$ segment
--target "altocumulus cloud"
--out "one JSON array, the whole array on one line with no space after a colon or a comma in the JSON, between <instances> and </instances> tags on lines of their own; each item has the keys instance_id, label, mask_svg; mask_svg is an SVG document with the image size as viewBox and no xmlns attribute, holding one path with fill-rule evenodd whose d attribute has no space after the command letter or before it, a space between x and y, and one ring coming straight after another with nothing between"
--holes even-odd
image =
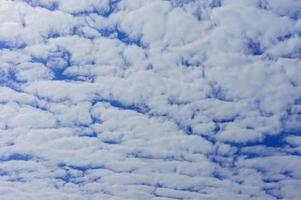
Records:
<instances>
[{"instance_id":1,"label":"altocumulus cloud","mask_svg":"<svg viewBox=\"0 0 301 200\"><path fill-rule=\"evenodd\" d=\"M0 0L0 200L125 200L166 200L265 199L299 199L301 194L301 19L301 0L85 0Z\"/></svg>"}]
</instances>

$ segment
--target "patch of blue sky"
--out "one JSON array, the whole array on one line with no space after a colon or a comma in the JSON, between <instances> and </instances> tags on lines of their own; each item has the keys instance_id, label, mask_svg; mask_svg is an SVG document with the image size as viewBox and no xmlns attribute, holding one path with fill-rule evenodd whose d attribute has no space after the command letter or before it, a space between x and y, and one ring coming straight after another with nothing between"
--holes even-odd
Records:
<instances>
[{"instance_id":1,"label":"patch of blue sky","mask_svg":"<svg viewBox=\"0 0 301 200\"><path fill-rule=\"evenodd\" d=\"M60 49L54 52L51 52L51 54L46 56L47 57L33 57L31 58L31 62L36 63L41 63L50 68L65 68L71 66L71 55L68 51L60 50Z\"/></svg>"},{"instance_id":2,"label":"patch of blue sky","mask_svg":"<svg viewBox=\"0 0 301 200\"><path fill-rule=\"evenodd\" d=\"M118 3L122 0L110 0L108 6L108 7L102 9L98 9L94 8L94 9L79 11L80 12L76 12L70 13L74 16L85 16L92 15L94 14L99 15L103 17L108 17L116 11Z\"/></svg>"},{"instance_id":3,"label":"patch of blue sky","mask_svg":"<svg viewBox=\"0 0 301 200\"><path fill-rule=\"evenodd\" d=\"M70 172L71 171L66 170L64 175L54 177L58 180L60 180L64 182L64 184L67 184L70 183L68 184L72 183L70 184L80 185L84 183L85 182L81 179L83 175L82 176L80 175L75 175Z\"/></svg>"},{"instance_id":4,"label":"patch of blue sky","mask_svg":"<svg viewBox=\"0 0 301 200\"><path fill-rule=\"evenodd\" d=\"M0 162L9 161L28 161L33 159L34 158L30 155L17 153L12 153L14 154L11 154L7 156L0 157Z\"/></svg>"},{"instance_id":5,"label":"patch of blue sky","mask_svg":"<svg viewBox=\"0 0 301 200\"><path fill-rule=\"evenodd\" d=\"M230 102L234 100L228 96L230 95L226 95L226 89L224 89L221 85L214 81L215 82L210 82L210 84L209 85L211 90L210 91L208 94L208 98L210 98L217 99L221 101L225 101Z\"/></svg>"},{"instance_id":6,"label":"patch of blue sky","mask_svg":"<svg viewBox=\"0 0 301 200\"><path fill-rule=\"evenodd\" d=\"M155 156L145 151L136 149L132 151L127 153L126 155L128 158L132 158L148 160L154 160L171 161L188 161L183 157L171 155L169 155Z\"/></svg>"},{"instance_id":7,"label":"patch of blue sky","mask_svg":"<svg viewBox=\"0 0 301 200\"><path fill-rule=\"evenodd\" d=\"M6 72L2 69L0 67L0 85L5 85L7 83L7 79Z\"/></svg>"},{"instance_id":8,"label":"patch of blue sky","mask_svg":"<svg viewBox=\"0 0 301 200\"><path fill-rule=\"evenodd\" d=\"M93 76L82 76L74 74L74 75L67 74L66 75L65 70L72 65L71 58L71 54L67 51L59 49L58 51L53 52L49 55L46 57L33 57L30 62L37 63L41 63L48 67L52 71L53 75L53 80L70 81L93 81Z\"/></svg>"},{"instance_id":9,"label":"patch of blue sky","mask_svg":"<svg viewBox=\"0 0 301 200\"><path fill-rule=\"evenodd\" d=\"M118 108L124 110L130 110L140 113L144 113L148 112L149 109L145 106L140 106L132 104L128 105L121 102L119 101L113 100L108 102L110 103L112 107Z\"/></svg>"},{"instance_id":10,"label":"patch of blue sky","mask_svg":"<svg viewBox=\"0 0 301 200\"><path fill-rule=\"evenodd\" d=\"M264 53L263 49L261 45L258 41L256 41L249 39L247 44L248 52L253 55L258 56L262 55Z\"/></svg>"},{"instance_id":11,"label":"patch of blue sky","mask_svg":"<svg viewBox=\"0 0 301 200\"><path fill-rule=\"evenodd\" d=\"M271 150L275 155L281 155L285 154L285 149L289 148L292 146L286 141L286 137L292 135L289 133L280 133L276 135L267 135L263 137L263 139L257 141L239 142L225 142L225 144L228 144L237 149L236 153L232 155L230 155L234 158L239 158L243 157L249 159L269 156L271 154ZM296 152L297 153L291 152L290 154L292 155L301 156L301 154ZM266 151L268 152L263 152Z\"/></svg>"},{"instance_id":12,"label":"patch of blue sky","mask_svg":"<svg viewBox=\"0 0 301 200\"><path fill-rule=\"evenodd\" d=\"M180 64L186 67L199 67L203 64L199 61L195 62L195 61L190 60L192 59L188 59L182 58L180 63L182 63Z\"/></svg>"},{"instance_id":13,"label":"patch of blue sky","mask_svg":"<svg viewBox=\"0 0 301 200\"><path fill-rule=\"evenodd\" d=\"M106 12L104 11L99 10L95 9L91 9L93 10L87 10L75 12L72 13L73 16L86 16L95 14L98 15L104 16Z\"/></svg>"},{"instance_id":14,"label":"patch of blue sky","mask_svg":"<svg viewBox=\"0 0 301 200\"><path fill-rule=\"evenodd\" d=\"M219 124L234 122L239 116L237 115L233 115L235 116L231 116L216 118L212 119L213 122Z\"/></svg>"},{"instance_id":15,"label":"patch of blue sky","mask_svg":"<svg viewBox=\"0 0 301 200\"><path fill-rule=\"evenodd\" d=\"M20 92L19 86L23 84L27 82L26 81L22 81L17 79L16 74L16 69L13 67L12 67L5 71L0 68L0 86L5 86L10 88L16 91Z\"/></svg>"},{"instance_id":16,"label":"patch of blue sky","mask_svg":"<svg viewBox=\"0 0 301 200\"><path fill-rule=\"evenodd\" d=\"M252 147L257 146L274 147L279 147L279 148L284 146L287 145L287 144L284 139L287 135L285 134L280 134L276 135L267 135L263 137L263 139L256 140L256 141L238 142L225 142L225 144L228 144L237 148Z\"/></svg>"},{"instance_id":17,"label":"patch of blue sky","mask_svg":"<svg viewBox=\"0 0 301 200\"><path fill-rule=\"evenodd\" d=\"M93 82L93 76L84 76L73 74L74 75L67 74L65 73L65 69L57 68L53 68L52 70L53 76L52 80L66 81L70 82L74 81L78 81Z\"/></svg>"},{"instance_id":18,"label":"patch of blue sky","mask_svg":"<svg viewBox=\"0 0 301 200\"><path fill-rule=\"evenodd\" d=\"M11 47L11 46L8 42L2 41L0 41L0 50L3 49L10 49Z\"/></svg>"},{"instance_id":19,"label":"patch of blue sky","mask_svg":"<svg viewBox=\"0 0 301 200\"><path fill-rule=\"evenodd\" d=\"M132 37L127 33L123 31L119 28L116 26L113 28L102 29L98 30L100 34L104 37L112 37L117 39L126 45L135 45L142 48L147 48L147 45L143 43L142 38L140 37L134 38Z\"/></svg>"},{"instance_id":20,"label":"patch of blue sky","mask_svg":"<svg viewBox=\"0 0 301 200\"><path fill-rule=\"evenodd\" d=\"M60 168L67 170L70 169L79 171L83 173L85 173L90 170L103 169L105 169L104 166L100 165L101 166L89 165L68 165L64 163L59 163L57 166Z\"/></svg>"},{"instance_id":21,"label":"patch of blue sky","mask_svg":"<svg viewBox=\"0 0 301 200\"><path fill-rule=\"evenodd\" d=\"M215 8L223 6L222 5L222 0L212 0L209 5L211 6L209 7Z\"/></svg>"},{"instance_id":22,"label":"patch of blue sky","mask_svg":"<svg viewBox=\"0 0 301 200\"><path fill-rule=\"evenodd\" d=\"M121 139L115 138L113 139L102 139L102 143L103 142L110 145L115 145L123 143L119 140Z\"/></svg>"},{"instance_id":23,"label":"patch of blue sky","mask_svg":"<svg viewBox=\"0 0 301 200\"><path fill-rule=\"evenodd\" d=\"M50 39L62 37L61 36L59 33L55 32L49 32L47 36L47 39Z\"/></svg>"},{"instance_id":24,"label":"patch of blue sky","mask_svg":"<svg viewBox=\"0 0 301 200\"><path fill-rule=\"evenodd\" d=\"M258 0L257 3L257 7L261 9L268 10L269 8L269 6L268 1L264 0Z\"/></svg>"},{"instance_id":25,"label":"patch of blue sky","mask_svg":"<svg viewBox=\"0 0 301 200\"><path fill-rule=\"evenodd\" d=\"M2 176L6 176L10 175L8 171L0 169L0 178Z\"/></svg>"},{"instance_id":26,"label":"patch of blue sky","mask_svg":"<svg viewBox=\"0 0 301 200\"><path fill-rule=\"evenodd\" d=\"M138 113L145 114L151 110L146 106L148 105L139 105L124 103L121 101L113 99L109 99L97 98L92 101L92 105L94 105L99 102L105 103L109 103L112 107L122 110L129 110L134 111Z\"/></svg>"},{"instance_id":27,"label":"patch of blue sky","mask_svg":"<svg viewBox=\"0 0 301 200\"><path fill-rule=\"evenodd\" d=\"M170 1L172 5L172 6L177 7L181 7L192 2L198 2L198 0L172 0ZM222 0L209 0L208 2L210 7L212 8L221 7L222 5Z\"/></svg>"},{"instance_id":28,"label":"patch of blue sky","mask_svg":"<svg viewBox=\"0 0 301 200\"><path fill-rule=\"evenodd\" d=\"M43 1L29 0L24 0L26 3L33 7L38 7L43 8L48 10L53 11L58 9L58 2L56 1L55 0L49 3L41 2Z\"/></svg>"},{"instance_id":29,"label":"patch of blue sky","mask_svg":"<svg viewBox=\"0 0 301 200\"><path fill-rule=\"evenodd\" d=\"M299 9L297 8L291 9L290 12L286 12L284 13L285 12L280 13L284 16L287 16L291 19L297 21L300 19L301 19L301 13L300 8L301 10L301 3Z\"/></svg>"},{"instance_id":30,"label":"patch of blue sky","mask_svg":"<svg viewBox=\"0 0 301 200\"><path fill-rule=\"evenodd\" d=\"M64 74L65 69L55 68L52 70L54 76L53 79L54 80L75 80L73 79L77 80L76 79L75 77L70 77Z\"/></svg>"},{"instance_id":31,"label":"patch of blue sky","mask_svg":"<svg viewBox=\"0 0 301 200\"><path fill-rule=\"evenodd\" d=\"M283 35L276 38L280 41L285 41L293 37L295 35L291 33L287 33Z\"/></svg>"},{"instance_id":32,"label":"patch of blue sky","mask_svg":"<svg viewBox=\"0 0 301 200\"><path fill-rule=\"evenodd\" d=\"M121 2L121 0L110 0L109 3L109 7L106 11L102 13L102 16L107 17L109 17L116 9L119 2Z\"/></svg>"},{"instance_id":33,"label":"patch of blue sky","mask_svg":"<svg viewBox=\"0 0 301 200\"><path fill-rule=\"evenodd\" d=\"M0 51L3 50L7 49L8 50L18 50L18 49L20 50L25 48L26 46L26 44L22 42L18 43L13 43L8 41L0 40Z\"/></svg>"},{"instance_id":34,"label":"patch of blue sky","mask_svg":"<svg viewBox=\"0 0 301 200\"><path fill-rule=\"evenodd\" d=\"M188 102L181 101L173 97L169 97L167 100L169 105L179 105L177 106L186 105L190 103Z\"/></svg>"}]
</instances>

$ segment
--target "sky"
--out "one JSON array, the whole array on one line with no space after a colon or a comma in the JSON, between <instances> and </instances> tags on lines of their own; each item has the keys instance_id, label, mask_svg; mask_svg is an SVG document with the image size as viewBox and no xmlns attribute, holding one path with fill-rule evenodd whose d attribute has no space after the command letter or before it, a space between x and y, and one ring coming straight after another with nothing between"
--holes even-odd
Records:
<instances>
[{"instance_id":1,"label":"sky","mask_svg":"<svg viewBox=\"0 0 301 200\"><path fill-rule=\"evenodd\" d=\"M299 200L301 193L301 0L296 0L0 0L0 200L214 200L218 199L241 200Z\"/></svg>"}]
</instances>

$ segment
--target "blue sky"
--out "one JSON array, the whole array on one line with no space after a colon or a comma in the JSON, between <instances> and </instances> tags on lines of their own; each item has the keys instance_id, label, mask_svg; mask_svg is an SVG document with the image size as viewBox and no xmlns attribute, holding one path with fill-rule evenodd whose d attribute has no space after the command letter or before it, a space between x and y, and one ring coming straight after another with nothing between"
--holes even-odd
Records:
<instances>
[{"instance_id":1,"label":"blue sky","mask_svg":"<svg viewBox=\"0 0 301 200\"><path fill-rule=\"evenodd\" d=\"M296 199L300 198L301 176L301 53L301 2L297 0L167 0L18 0L0 0L0 200L29 200L43 199L56 200L117 200L132 199L167 200L222 199Z\"/></svg>"}]
</instances>

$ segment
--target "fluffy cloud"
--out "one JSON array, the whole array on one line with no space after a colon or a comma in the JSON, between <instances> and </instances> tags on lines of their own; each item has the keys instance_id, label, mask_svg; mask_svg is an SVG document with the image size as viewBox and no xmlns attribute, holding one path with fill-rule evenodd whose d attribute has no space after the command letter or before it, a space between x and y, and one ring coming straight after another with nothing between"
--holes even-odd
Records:
<instances>
[{"instance_id":1,"label":"fluffy cloud","mask_svg":"<svg viewBox=\"0 0 301 200\"><path fill-rule=\"evenodd\" d=\"M298 0L289 0L284 3L276 0L207 0L201 1L189 0L153 1L109 0L105 1L93 0L74 1L70 0L0 0L0 198L5 200L16 199L146 199L278 199L298 199L301 176L299 171L301 147L300 135L301 107L301 42L300 37L301 23L300 4Z\"/></svg>"}]
</instances>

